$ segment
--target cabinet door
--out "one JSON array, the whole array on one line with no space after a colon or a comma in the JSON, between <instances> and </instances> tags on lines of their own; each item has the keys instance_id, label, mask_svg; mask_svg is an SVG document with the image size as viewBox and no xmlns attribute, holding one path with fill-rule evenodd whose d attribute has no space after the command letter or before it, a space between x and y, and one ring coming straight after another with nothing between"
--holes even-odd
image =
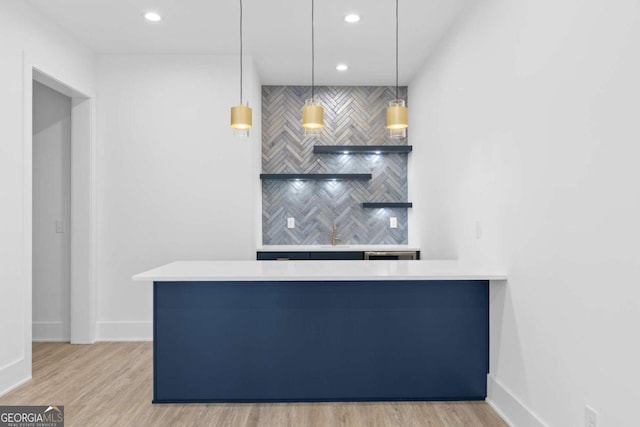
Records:
<instances>
[{"instance_id":1,"label":"cabinet door","mask_svg":"<svg viewBox=\"0 0 640 427\"><path fill-rule=\"evenodd\" d=\"M271 260L275 261L280 260L309 260L309 252L257 252L257 260Z\"/></svg>"},{"instance_id":2,"label":"cabinet door","mask_svg":"<svg viewBox=\"0 0 640 427\"><path fill-rule=\"evenodd\" d=\"M315 260L364 260L364 252L310 252L310 258L308 259Z\"/></svg>"}]
</instances>

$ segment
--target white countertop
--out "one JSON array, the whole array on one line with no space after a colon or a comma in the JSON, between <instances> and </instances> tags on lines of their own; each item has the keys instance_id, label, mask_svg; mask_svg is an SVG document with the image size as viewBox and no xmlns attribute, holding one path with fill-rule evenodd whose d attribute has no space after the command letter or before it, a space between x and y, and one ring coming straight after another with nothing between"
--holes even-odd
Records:
<instances>
[{"instance_id":1,"label":"white countertop","mask_svg":"<svg viewBox=\"0 0 640 427\"><path fill-rule=\"evenodd\" d=\"M270 252L328 252L343 251L347 252L352 251L356 252L375 251L419 251L419 248L406 245L357 245L339 244L334 246L330 245L262 245L257 247L257 251Z\"/></svg>"},{"instance_id":2,"label":"white countertop","mask_svg":"<svg viewBox=\"0 0 640 427\"><path fill-rule=\"evenodd\" d=\"M370 280L506 280L506 274L502 271L487 270L462 266L456 261L438 261L381 260L377 261L177 261L133 276L134 281L304 281L347 281Z\"/></svg>"}]
</instances>

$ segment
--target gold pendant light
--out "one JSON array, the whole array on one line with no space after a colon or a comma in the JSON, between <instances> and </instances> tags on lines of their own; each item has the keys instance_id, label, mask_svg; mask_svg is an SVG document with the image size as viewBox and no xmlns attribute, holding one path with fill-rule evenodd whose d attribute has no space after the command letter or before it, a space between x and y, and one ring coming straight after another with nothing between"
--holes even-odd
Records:
<instances>
[{"instance_id":1,"label":"gold pendant light","mask_svg":"<svg viewBox=\"0 0 640 427\"><path fill-rule=\"evenodd\" d=\"M243 131L251 129L252 123L252 110L250 107L243 105L239 105L231 108L231 127L237 130Z\"/></svg>"},{"instance_id":2,"label":"gold pendant light","mask_svg":"<svg viewBox=\"0 0 640 427\"><path fill-rule=\"evenodd\" d=\"M402 138L406 137L406 130L408 127L408 108L407 108L404 100L399 99L398 90L398 33L398 0L396 0L396 99L389 102L386 114L386 128L388 128L390 132L390 137L395 138Z\"/></svg>"},{"instance_id":3,"label":"gold pendant light","mask_svg":"<svg viewBox=\"0 0 640 427\"><path fill-rule=\"evenodd\" d=\"M305 135L314 135L318 133L323 126L323 108L317 104L315 97L315 54L314 31L314 0L312 0L311 3L312 52L312 97L306 100L302 110L302 125L305 131Z\"/></svg>"},{"instance_id":4,"label":"gold pendant light","mask_svg":"<svg viewBox=\"0 0 640 427\"><path fill-rule=\"evenodd\" d=\"M237 136L249 136L249 131L252 126L252 109L247 105L243 105L242 101L243 65L243 9L242 0L239 0L240 6L240 104L231 108L231 126L234 130Z\"/></svg>"}]
</instances>

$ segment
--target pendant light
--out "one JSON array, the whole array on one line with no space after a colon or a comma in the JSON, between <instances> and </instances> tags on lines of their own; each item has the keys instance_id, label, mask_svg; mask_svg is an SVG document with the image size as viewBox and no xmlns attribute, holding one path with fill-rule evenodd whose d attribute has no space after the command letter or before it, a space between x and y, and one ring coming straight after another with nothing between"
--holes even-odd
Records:
<instances>
[{"instance_id":1,"label":"pendant light","mask_svg":"<svg viewBox=\"0 0 640 427\"><path fill-rule=\"evenodd\" d=\"M311 33L312 47L311 51L312 61L311 73L312 77L312 97L306 100L302 110L302 125L305 131L305 135L313 135L318 133L323 126L323 108L317 104L315 97L315 60L314 25L314 0L311 0Z\"/></svg>"},{"instance_id":2,"label":"pendant light","mask_svg":"<svg viewBox=\"0 0 640 427\"><path fill-rule=\"evenodd\" d=\"M398 0L396 0L396 44L395 48L396 52L396 99L389 102L389 106L386 113L386 128L389 129L391 138L402 138L406 137L406 130L408 127L408 108L406 107L405 100L399 99L398 80L398 35L399 31L398 20Z\"/></svg>"},{"instance_id":3,"label":"pendant light","mask_svg":"<svg viewBox=\"0 0 640 427\"><path fill-rule=\"evenodd\" d=\"M243 91L242 93L243 75L243 9L242 0L239 0L240 8L240 104L231 108L231 126L234 130L237 136L249 136L249 131L252 125L252 109L247 105L243 105L242 101Z\"/></svg>"}]
</instances>

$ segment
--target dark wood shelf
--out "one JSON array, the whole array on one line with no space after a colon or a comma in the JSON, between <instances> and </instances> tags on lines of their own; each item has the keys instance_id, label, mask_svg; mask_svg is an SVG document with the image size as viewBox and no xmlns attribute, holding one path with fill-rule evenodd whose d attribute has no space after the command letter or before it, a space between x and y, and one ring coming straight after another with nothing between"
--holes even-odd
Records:
<instances>
[{"instance_id":1,"label":"dark wood shelf","mask_svg":"<svg viewBox=\"0 0 640 427\"><path fill-rule=\"evenodd\" d=\"M325 174L317 174L313 173L309 174L284 173L280 174L268 174L264 173L259 175L261 180L369 180L373 177L371 173L347 173Z\"/></svg>"},{"instance_id":2,"label":"dark wood shelf","mask_svg":"<svg viewBox=\"0 0 640 427\"><path fill-rule=\"evenodd\" d=\"M314 145L313 152L316 154L405 154L412 151L412 146L408 145Z\"/></svg>"},{"instance_id":3,"label":"dark wood shelf","mask_svg":"<svg viewBox=\"0 0 640 427\"><path fill-rule=\"evenodd\" d=\"M412 202L365 202L361 204L363 208L412 208Z\"/></svg>"}]
</instances>

